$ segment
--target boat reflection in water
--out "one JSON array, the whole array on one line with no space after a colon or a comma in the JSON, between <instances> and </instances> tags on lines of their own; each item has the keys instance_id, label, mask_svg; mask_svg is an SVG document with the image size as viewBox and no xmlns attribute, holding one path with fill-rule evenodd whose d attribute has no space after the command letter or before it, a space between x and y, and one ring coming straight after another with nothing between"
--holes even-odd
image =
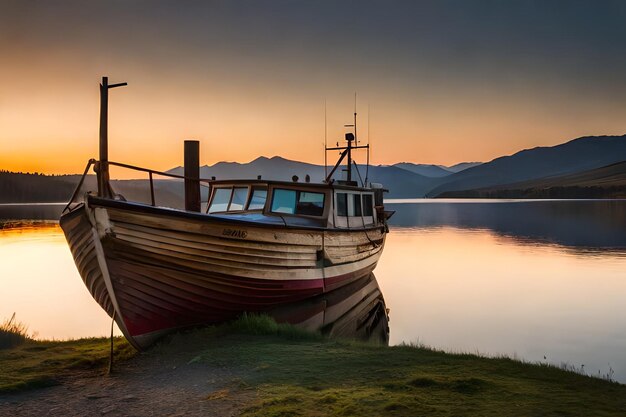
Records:
<instances>
[{"instance_id":1,"label":"boat reflection in water","mask_svg":"<svg viewBox=\"0 0 626 417\"><path fill-rule=\"evenodd\" d=\"M389 339L388 313L383 296L375 276L371 273L363 278L334 290L310 299L271 310L268 314L279 322L285 322L310 331L319 331L324 335L331 337L348 338L388 345Z\"/></svg>"}]
</instances>

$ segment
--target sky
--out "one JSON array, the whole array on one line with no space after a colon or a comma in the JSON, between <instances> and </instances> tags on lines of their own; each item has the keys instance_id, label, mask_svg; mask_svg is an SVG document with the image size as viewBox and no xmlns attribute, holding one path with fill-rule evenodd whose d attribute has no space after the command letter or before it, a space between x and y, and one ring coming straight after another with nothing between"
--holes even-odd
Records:
<instances>
[{"instance_id":1,"label":"sky","mask_svg":"<svg viewBox=\"0 0 626 417\"><path fill-rule=\"evenodd\" d=\"M346 123L352 123L355 91L357 95L357 132L362 143L371 142L373 164L390 164L403 161L449 165L465 161L486 161L527 148L555 145L580 136L626 134L626 1L294 1L239 0L221 1L56 1L0 0L0 169L61 174L81 172L89 158L98 158L98 85L102 76L108 76L111 83L128 82L128 86L109 91L109 160L164 170L183 164L183 139L201 140L201 164L227 161L247 162L259 156L276 155L322 165L324 138L332 145L343 138ZM362 150L356 161L365 162Z\"/></svg>"}]
</instances>

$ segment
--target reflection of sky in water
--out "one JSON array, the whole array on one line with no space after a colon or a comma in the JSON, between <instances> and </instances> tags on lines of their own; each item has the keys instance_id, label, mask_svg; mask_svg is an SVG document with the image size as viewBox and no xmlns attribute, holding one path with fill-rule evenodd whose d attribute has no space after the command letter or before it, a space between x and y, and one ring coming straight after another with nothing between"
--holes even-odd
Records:
<instances>
[{"instance_id":1,"label":"reflection of sky in water","mask_svg":"<svg viewBox=\"0 0 626 417\"><path fill-rule=\"evenodd\" d=\"M530 361L543 360L544 354L551 363L567 362L577 366L584 364L588 372L608 372L609 362L620 381L626 381L626 316L623 303L626 298L626 257L612 253L595 252L590 256L555 245L521 244L515 239L499 236L490 231L440 227L431 229L401 229L390 232L383 257L375 271L390 311L391 344L419 341L432 346L449 350L514 355Z\"/></svg>"},{"instance_id":2,"label":"reflection of sky in water","mask_svg":"<svg viewBox=\"0 0 626 417\"><path fill-rule=\"evenodd\" d=\"M106 336L110 330L110 319L89 294L79 275L62 232L58 224L39 224L30 226L0 230L0 309L0 320L10 317L15 311L17 320L29 325L29 330L37 333L39 338L72 338L90 336Z\"/></svg>"}]
</instances>

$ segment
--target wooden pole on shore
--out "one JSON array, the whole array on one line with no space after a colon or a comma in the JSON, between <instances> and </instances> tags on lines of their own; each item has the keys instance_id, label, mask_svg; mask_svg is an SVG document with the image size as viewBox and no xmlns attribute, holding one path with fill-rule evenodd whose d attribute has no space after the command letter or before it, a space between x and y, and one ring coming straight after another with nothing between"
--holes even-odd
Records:
<instances>
[{"instance_id":1,"label":"wooden pole on shore","mask_svg":"<svg viewBox=\"0 0 626 417\"><path fill-rule=\"evenodd\" d=\"M112 318L110 334L110 349L109 362L107 374L109 375L113 373L114 350L114 339L113 334L115 318L115 313L114 311Z\"/></svg>"},{"instance_id":2,"label":"wooden pole on shore","mask_svg":"<svg viewBox=\"0 0 626 417\"><path fill-rule=\"evenodd\" d=\"M185 202L185 210L189 211L200 212L201 210L201 201L200 184L199 180L200 176L199 153L199 141L195 140L184 140L184 150Z\"/></svg>"}]
</instances>

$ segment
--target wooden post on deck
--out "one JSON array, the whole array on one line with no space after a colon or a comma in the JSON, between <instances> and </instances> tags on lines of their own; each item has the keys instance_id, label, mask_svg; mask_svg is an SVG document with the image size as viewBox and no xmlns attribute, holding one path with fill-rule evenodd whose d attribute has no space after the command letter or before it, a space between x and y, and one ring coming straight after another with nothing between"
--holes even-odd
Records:
<instances>
[{"instance_id":1,"label":"wooden post on deck","mask_svg":"<svg viewBox=\"0 0 626 417\"><path fill-rule=\"evenodd\" d=\"M200 175L199 154L199 141L195 140L184 140L184 154L185 198L185 210L199 212L201 211L201 205L200 184L199 179Z\"/></svg>"}]
</instances>

